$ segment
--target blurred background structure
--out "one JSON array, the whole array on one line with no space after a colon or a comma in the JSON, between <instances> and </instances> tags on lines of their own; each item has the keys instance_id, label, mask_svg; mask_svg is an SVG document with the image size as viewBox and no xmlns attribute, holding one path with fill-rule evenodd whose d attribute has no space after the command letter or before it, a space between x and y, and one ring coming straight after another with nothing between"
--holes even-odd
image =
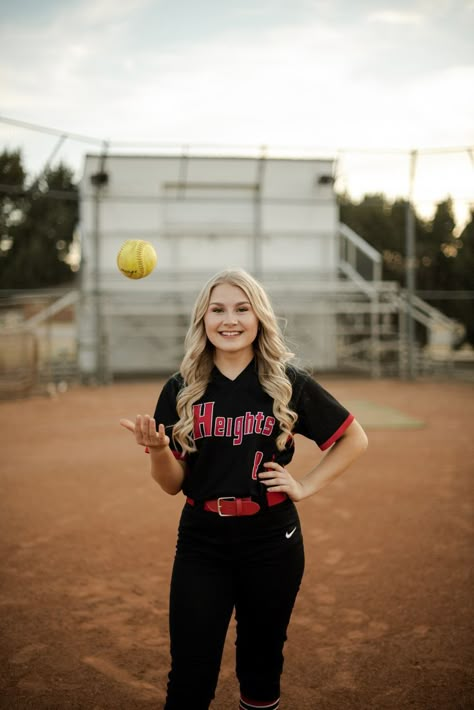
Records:
<instances>
[{"instance_id":1,"label":"blurred background structure","mask_svg":"<svg viewBox=\"0 0 474 710\"><path fill-rule=\"evenodd\" d=\"M370 452L359 468L301 506L311 568L296 616L287 680L293 707L460 710L474 707L472 668L472 439L474 355L474 0L119 0L22 1L2 4L0 142L0 401L2 425L2 642L1 708L158 707L166 681L168 578L173 555L181 497L161 496L151 478L136 474L147 462L118 425L118 418L132 415L161 387L162 375L178 366L194 295L208 274L227 265L244 265L266 284L292 350L356 417L370 436ZM125 238L149 238L158 253L158 266L149 277L134 283L118 273L115 254ZM234 694L234 647L230 636L216 705L223 710ZM298 477L315 457L315 446L301 439L293 464ZM306 676L300 652L311 659ZM28 431L28 444L17 435Z\"/></svg>"},{"instance_id":2,"label":"blurred background structure","mask_svg":"<svg viewBox=\"0 0 474 710\"><path fill-rule=\"evenodd\" d=\"M3 396L21 396L35 391L64 389L72 382L107 383L119 377L155 376L178 368L192 303L203 281L222 268L240 265L255 274L268 288L288 341L302 364L317 371L411 378L433 374L470 375L474 337L472 276L474 265L472 201L468 198L474 170L471 147L431 152L389 153L378 173L379 152L338 150L320 156L267 148L229 148L214 146L156 146L118 145L30 125L29 130L48 131L52 148L42 170L34 178L28 177L19 152L5 150L0 160L2 216L0 315L1 333L0 388ZM123 241L136 238L153 242L158 254L158 265L151 277L135 282L125 279L116 269L116 255ZM84 154L79 178L57 158L66 139L94 143L100 149ZM426 169L426 161L431 167L430 193L420 194L416 177ZM457 169L447 173L447 157Z\"/></svg>"},{"instance_id":3,"label":"blurred background structure","mask_svg":"<svg viewBox=\"0 0 474 710\"><path fill-rule=\"evenodd\" d=\"M183 342L194 300L202 284L214 273L225 267L240 266L250 271L270 288L278 314L288 321L288 336L303 346L302 355L309 365L331 369L336 361L335 309L326 303L338 277L337 207L333 187L334 164L329 160L285 160L260 157L216 157L185 154L165 156L87 156L81 188L82 292L79 345L81 374L102 379L113 375L166 372L177 369L183 354ZM124 240L136 238L152 241L159 254L159 266L154 274L140 282L127 281L116 269L116 256Z\"/></svg>"},{"instance_id":4,"label":"blurred background structure","mask_svg":"<svg viewBox=\"0 0 474 710\"><path fill-rule=\"evenodd\" d=\"M3 90L0 128L0 390L9 396L68 387L70 382L108 382L119 377L145 376L177 366L189 306L200 282L210 272L231 264L242 264L259 276L269 288L288 338L300 359L316 371L370 374L374 377L472 376L474 268L474 60L472 0L396 0L306 0L253 2L113 0L46 0L41 3L5 3L0 30ZM159 260L156 272L139 284L128 283L114 271L115 252L124 238L145 235L155 244Z\"/></svg>"},{"instance_id":5,"label":"blurred background structure","mask_svg":"<svg viewBox=\"0 0 474 710\"><path fill-rule=\"evenodd\" d=\"M269 291L287 337L303 364L317 371L340 371L398 375L412 374L421 355L415 341L409 342L409 317L424 330L423 368L431 366L435 350L447 364L464 333L462 326L395 282L382 279L382 254L340 220L335 188L336 163L327 159L270 158L264 152L254 157L193 155L192 148L180 155L159 156L109 155L87 155L81 189L82 284L79 341L79 365L82 376L104 382L114 376L170 372L178 368L191 307L200 285L217 270L234 265L245 267L260 279ZM147 239L156 245L160 256L157 272L142 282L126 282L116 269L115 258L123 240L133 238Z\"/></svg>"}]
</instances>

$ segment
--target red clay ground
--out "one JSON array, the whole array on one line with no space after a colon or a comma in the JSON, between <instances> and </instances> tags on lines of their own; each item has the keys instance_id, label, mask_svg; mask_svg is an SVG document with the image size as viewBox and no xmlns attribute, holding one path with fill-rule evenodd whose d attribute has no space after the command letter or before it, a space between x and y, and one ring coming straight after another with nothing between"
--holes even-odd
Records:
<instances>
[{"instance_id":1,"label":"red clay ground","mask_svg":"<svg viewBox=\"0 0 474 710\"><path fill-rule=\"evenodd\" d=\"M370 450L349 472L322 493L299 504L307 551L307 570L290 629L282 694L281 710L460 710L474 707L472 571L472 504L474 386L460 383L408 382L320 379L342 402L355 402L355 413L368 428ZM120 384L101 389L74 389L54 399L42 398L0 404L2 441L0 547L2 557L0 707L5 709L160 710L168 665L167 614L168 586L182 496L168 498L149 477L147 457L118 425L118 418L153 409L159 388L156 383ZM229 630L215 710L236 710L238 694L233 672L233 628ZM361 400L393 408L425 422L424 428L391 428L385 417L368 417ZM300 439L292 471L304 473L320 454L315 446Z\"/></svg>"}]
</instances>

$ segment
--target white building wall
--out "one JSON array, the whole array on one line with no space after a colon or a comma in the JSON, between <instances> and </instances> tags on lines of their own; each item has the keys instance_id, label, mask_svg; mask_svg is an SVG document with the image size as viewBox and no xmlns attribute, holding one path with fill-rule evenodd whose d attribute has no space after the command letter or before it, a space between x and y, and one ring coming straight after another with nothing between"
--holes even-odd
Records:
<instances>
[{"instance_id":1,"label":"white building wall","mask_svg":"<svg viewBox=\"0 0 474 710\"><path fill-rule=\"evenodd\" d=\"M203 278L227 266L240 266L256 274L265 283L266 279L286 282L319 279L335 279L337 274L337 208L332 184L320 184L319 177L333 174L333 162L328 160L296 160L255 158L166 156L107 156L103 164L99 156L87 156L81 186L81 213L83 308L79 334L83 370L88 374L97 368L98 341L102 343L106 366L114 372L160 370L159 363L180 362L175 352L182 339L182 325L167 352L164 343L146 331L145 322L157 329L170 330L170 319L179 318L181 323ZM136 282L124 278L116 268L116 255L125 239L144 239L153 243L158 255L158 265L151 276ZM335 355L334 328L328 327L326 319L318 336L324 340L324 348L308 345L306 361L319 352L317 366L332 366ZM132 337L119 319L135 308L155 319L139 318ZM109 179L101 189L99 202L90 178L101 170L105 171ZM99 301L95 300L94 291L98 283Z\"/></svg>"}]
</instances>

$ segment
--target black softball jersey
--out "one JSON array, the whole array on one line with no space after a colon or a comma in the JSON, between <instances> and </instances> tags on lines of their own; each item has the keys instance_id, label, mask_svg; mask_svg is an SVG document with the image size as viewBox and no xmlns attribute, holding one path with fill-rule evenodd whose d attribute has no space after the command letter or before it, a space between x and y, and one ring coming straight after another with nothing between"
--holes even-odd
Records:
<instances>
[{"instance_id":1,"label":"black softball jersey","mask_svg":"<svg viewBox=\"0 0 474 710\"><path fill-rule=\"evenodd\" d=\"M273 400L262 388L258 378L257 367L255 358L234 380L229 379L214 366L205 395L194 404L194 426L193 437L198 451L183 455L172 436L172 428L177 421L176 396L185 383L178 372L165 383L158 400L154 416L157 424L163 424L170 439L170 446L175 456L186 461L186 473L183 489L184 494L199 502L227 496L250 497L260 501L268 489L258 478L258 473L265 470L263 464L274 461L285 467L294 455L294 442L290 440L283 452L277 449L276 440L281 431L273 412ZM299 416L293 431L316 442L321 450L326 450L343 434L355 417L307 373L290 365L287 371L293 391L290 407Z\"/></svg>"}]
</instances>

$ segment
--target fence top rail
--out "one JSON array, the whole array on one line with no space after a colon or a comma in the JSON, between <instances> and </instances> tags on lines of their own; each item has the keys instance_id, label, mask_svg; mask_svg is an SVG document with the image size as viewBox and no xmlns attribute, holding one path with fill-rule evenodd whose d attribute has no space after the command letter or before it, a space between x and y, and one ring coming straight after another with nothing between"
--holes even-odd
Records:
<instances>
[{"instance_id":1,"label":"fence top rail","mask_svg":"<svg viewBox=\"0 0 474 710\"><path fill-rule=\"evenodd\" d=\"M283 281L278 278L261 280L271 296L300 294L309 298L322 293L332 297L354 297L363 295L359 286L348 280L339 280L325 281L309 280L305 281L300 278L289 281ZM130 300L147 300L154 297L178 298L196 294L203 285L203 281L183 281L178 283L170 281L157 283L144 289L122 289L117 287L117 282L107 282L103 284L102 296ZM398 283L378 281L370 282L371 292L376 290L381 296L399 293ZM85 289L85 295L94 296L93 291L88 292Z\"/></svg>"}]
</instances>

